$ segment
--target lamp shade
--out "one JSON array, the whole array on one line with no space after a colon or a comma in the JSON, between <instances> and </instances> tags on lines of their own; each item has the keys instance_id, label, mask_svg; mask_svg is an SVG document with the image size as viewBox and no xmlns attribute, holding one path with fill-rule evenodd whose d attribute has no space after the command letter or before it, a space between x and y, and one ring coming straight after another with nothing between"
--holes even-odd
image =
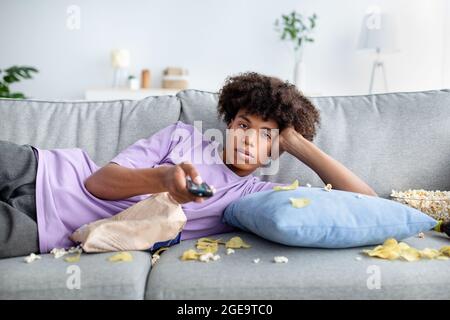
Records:
<instances>
[{"instance_id":1,"label":"lamp shade","mask_svg":"<svg viewBox=\"0 0 450 320\"><path fill-rule=\"evenodd\" d=\"M111 58L111 62L113 67L116 68L126 68L129 66L130 60L130 54L128 50L126 49L116 49L112 51Z\"/></svg>"},{"instance_id":2,"label":"lamp shade","mask_svg":"<svg viewBox=\"0 0 450 320\"><path fill-rule=\"evenodd\" d=\"M395 25L392 16L382 13L372 13L370 14L366 14L362 22L360 35L357 48L361 50L369 49L386 52L397 51L396 44Z\"/></svg>"}]
</instances>

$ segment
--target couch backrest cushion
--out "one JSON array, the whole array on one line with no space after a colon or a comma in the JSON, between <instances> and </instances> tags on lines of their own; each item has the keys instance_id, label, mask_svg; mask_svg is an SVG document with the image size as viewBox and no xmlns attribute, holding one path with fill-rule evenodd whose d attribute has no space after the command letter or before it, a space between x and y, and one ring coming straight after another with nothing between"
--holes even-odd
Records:
<instances>
[{"instance_id":1,"label":"couch backrest cushion","mask_svg":"<svg viewBox=\"0 0 450 320\"><path fill-rule=\"evenodd\" d=\"M139 101L126 100L97 102L93 101L52 101L0 99L0 140L6 140L21 144L30 144L45 149L78 147L86 150L93 160L100 166L104 165L119 152L139 139L150 136L157 131L178 120L180 115L180 104L178 98L171 96L162 96L160 97L149 97Z\"/></svg>"},{"instance_id":2,"label":"couch backrest cushion","mask_svg":"<svg viewBox=\"0 0 450 320\"><path fill-rule=\"evenodd\" d=\"M403 189L416 188L450 190L450 90L435 90L422 92L377 94L364 96L318 97L311 99L321 113L321 125L313 143L353 171L372 186L379 195L388 197L392 189ZM98 165L104 165L119 152L139 139L149 136L166 126L178 120L193 124L195 120L202 120L202 129L217 128L224 132L226 126L217 117L218 93L195 90L184 90L173 96L149 97L139 101L126 100L97 102L79 101L49 101L0 99L0 139L22 144L31 144L44 149L77 147L85 149ZM282 154L279 173L273 176L263 176L264 180L289 183L295 178L299 178L302 184L322 185L321 179L308 167L287 154Z\"/></svg>"},{"instance_id":3,"label":"couch backrest cushion","mask_svg":"<svg viewBox=\"0 0 450 320\"><path fill-rule=\"evenodd\" d=\"M318 97L310 99L321 112L321 125L313 143L353 171L370 185L381 196L388 197L392 189L400 190L414 188L450 190L450 90L434 90L422 92L377 94L364 96ZM195 120L204 120L203 130L213 127L224 128L224 124L218 120L216 111L218 98L217 93L212 93L194 90L186 90L177 94L181 101L181 120L191 123ZM303 185L307 183L318 186L322 185L321 179L308 167L287 154L282 154L280 161L280 169L278 175L262 177L265 180L288 183L298 178Z\"/></svg>"}]
</instances>

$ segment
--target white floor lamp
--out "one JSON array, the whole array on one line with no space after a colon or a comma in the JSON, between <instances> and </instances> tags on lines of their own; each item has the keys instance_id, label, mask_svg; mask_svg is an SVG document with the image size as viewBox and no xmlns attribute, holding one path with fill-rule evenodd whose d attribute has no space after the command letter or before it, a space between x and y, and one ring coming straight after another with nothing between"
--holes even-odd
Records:
<instances>
[{"instance_id":1,"label":"white floor lamp","mask_svg":"<svg viewBox=\"0 0 450 320\"><path fill-rule=\"evenodd\" d=\"M112 50L111 57L111 63L114 70L114 74L113 87L117 88L118 87L122 86L127 75L126 69L129 67L130 61L130 52L126 49L116 49Z\"/></svg>"},{"instance_id":2,"label":"white floor lamp","mask_svg":"<svg viewBox=\"0 0 450 320\"><path fill-rule=\"evenodd\" d=\"M369 94L373 93L373 89L376 71L380 70L382 74L385 90L387 92L388 88L385 64L384 63L381 58L381 52L391 52L396 50L395 43L395 32L392 17L386 14L382 14L379 10L374 10L366 14L363 20L358 45L358 50L370 50L375 51L376 56L373 63L369 87Z\"/></svg>"}]
</instances>

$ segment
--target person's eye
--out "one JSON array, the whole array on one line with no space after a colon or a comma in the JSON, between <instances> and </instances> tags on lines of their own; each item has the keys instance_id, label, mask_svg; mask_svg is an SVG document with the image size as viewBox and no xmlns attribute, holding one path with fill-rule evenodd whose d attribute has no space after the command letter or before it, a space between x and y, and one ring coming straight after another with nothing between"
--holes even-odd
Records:
<instances>
[{"instance_id":1,"label":"person's eye","mask_svg":"<svg viewBox=\"0 0 450 320\"><path fill-rule=\"evenodd\" d=\"M262 137L266 139L271 139L271 137L270 132L269 132L266 130L262 130Z\"/></svg>"},{"instance_id":2,"label":"person's eye","mask_svg":"<svg viewBox=\"0 0 450 320\"><path fill-rule=\"evenodd\" d=\"M247 129L248 127L245 123L241 123L240 122L239 127L243 129Z\"/></svg>"}]
</instances>

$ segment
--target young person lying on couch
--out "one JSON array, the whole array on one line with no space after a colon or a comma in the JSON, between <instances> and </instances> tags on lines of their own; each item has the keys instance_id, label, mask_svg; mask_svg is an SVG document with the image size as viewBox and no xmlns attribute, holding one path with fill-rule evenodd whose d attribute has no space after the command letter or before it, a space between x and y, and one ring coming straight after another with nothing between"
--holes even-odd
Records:
<instances>
[{"instance_id":1,"label":"young person lying on couch","mask_svg":"<svg viewBox=\"0 0 450 320\"><path fill-rule=\"evenodd\" d=\"M102 168L95 164L84 150L78 148L45 150L28 145L20 145L0 140L0 258L24 255L39 251L45 253L56 247L69 247L75 245L68 237L82 225L114 215L154 193L168 192L173 199L181 204L187 218L187 222L181 234L181 240L196 238L235 230L221 221L223 210L233 201L248 194L270 189L280 183L264 182L251 173L267 163L272 153L288 152L315 171L326 184L331 183L333 188L375 196L373 189L343 165L325 153L312 143L319 121L319 111L294 86L277 78L250 72L228 78L219 93L218 112L231 132L227 137L225 145L210 140L193 126L178 121L159 131L150 137L139 140L121 152ZM186 189L186 176L198 183L205 182L215 187L215 194L207 199L195 196ZM210 159L204 159L205 153ZM192 161L199 158L203 161Z\"/></svg>"}]
</instances>

